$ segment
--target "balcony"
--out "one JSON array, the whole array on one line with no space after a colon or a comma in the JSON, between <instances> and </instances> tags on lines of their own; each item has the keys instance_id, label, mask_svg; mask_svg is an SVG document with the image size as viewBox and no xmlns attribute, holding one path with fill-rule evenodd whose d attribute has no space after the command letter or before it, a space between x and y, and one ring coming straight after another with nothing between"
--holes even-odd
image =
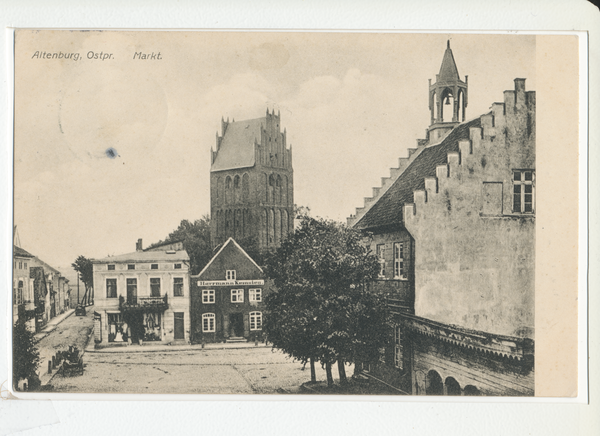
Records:
<instances>
[{"instance_id":1,"label":"balcony","mask_svg":"<svg viewBox=\"0 0 600 436\"><path fill-rule=\"evenodd\" d=\"M129 296L126 301L121 295L119 298L119 307L121 311L126 312L161 312L168 309L168 295L166 294L162 297L135 297Z\"/></svg>"}]
</instances>

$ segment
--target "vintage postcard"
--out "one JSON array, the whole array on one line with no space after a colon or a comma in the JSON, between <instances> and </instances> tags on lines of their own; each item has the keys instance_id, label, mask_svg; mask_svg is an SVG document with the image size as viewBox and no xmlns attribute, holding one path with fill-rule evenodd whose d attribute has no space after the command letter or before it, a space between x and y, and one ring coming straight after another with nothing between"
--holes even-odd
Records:
<instances>
[{"instance_id":1,"label":"vintage postcard","mask_svg":"<svg viewBox=\"0 0 600 436\"><path fill-rule=\"evenodd\" d=\"M445 397L577 397L580 377L578 370L578 244L580 37L576 34L444 33L30 30L14 31L14 171L12 391L19 398L76 394L214 394L377 395L396 398Z\"/></svg>"}]
</instances>

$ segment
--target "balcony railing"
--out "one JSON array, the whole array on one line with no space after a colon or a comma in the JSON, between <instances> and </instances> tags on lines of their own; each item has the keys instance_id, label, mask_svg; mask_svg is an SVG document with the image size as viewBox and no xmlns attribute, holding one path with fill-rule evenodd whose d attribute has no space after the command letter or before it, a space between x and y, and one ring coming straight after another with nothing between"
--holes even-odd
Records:
<instances>
[{"instance_id":1,"label":"balcony railing","mask_svg":"<svg viewBox=\"0 0 600 436\"><path fill-rule=\"evenodd\" d=\"M162 297L129 297L126 302L122 295L119 299L119 303L120 310L125 311L141 311L145 312L156 311L163 311L168 309L168 295L166 294Z\"/></svg>"}]
</instances>

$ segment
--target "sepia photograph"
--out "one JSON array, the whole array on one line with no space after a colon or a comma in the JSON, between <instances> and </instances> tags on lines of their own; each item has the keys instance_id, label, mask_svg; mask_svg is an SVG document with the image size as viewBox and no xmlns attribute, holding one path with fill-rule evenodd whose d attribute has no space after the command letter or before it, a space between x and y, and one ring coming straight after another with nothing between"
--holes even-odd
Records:
<instances>
[{"instance_id":1,"label":"sepia photograph","mask_svg":"<svg viewBox=\"0 0 600 436\"><path fill-rule=\"evenodd\" d=\"M536 167L549 172L547 144L536 143L538 85L550 75L537 67L551 48L563 61L554 68L567 73L578 88L578 37L507 33L307 32L45 30L17 29L14 38L14 173L11 389L16 396L25 393L66 394L242 394L469 397L577 397L577 240L560 273L571 284L560 291L573 301L563 307L566 319L575 320L561 349L569 376L554 380L551 371L535 371L539 364L553 362L554 352L536 353L537 340L548 343L548 331L538 318L549 294L540 295L540 250L547 235L535 216L549 220L548 192L537 197ZM577 179L577 143L563 157L576 170L564 176L565 187ZM577 96L564 115L577 129ZM577 238L577 210L564 231Z\"/></svg>"}]
</instances>

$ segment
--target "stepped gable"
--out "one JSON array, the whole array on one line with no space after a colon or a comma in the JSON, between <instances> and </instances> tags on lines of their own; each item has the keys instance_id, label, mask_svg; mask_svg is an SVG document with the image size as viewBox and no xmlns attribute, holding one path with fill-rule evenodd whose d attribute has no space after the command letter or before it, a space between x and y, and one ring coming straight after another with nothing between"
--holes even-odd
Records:
<instances>
[{"instance_id":1,"label":"stepped gable","mask_svg":"<svg viewBox=\"0 0 600 436\"><path fill-rule=\"evenodd\" d=\"M426 147L413 162L409 165L388 190L354 226L360 229L365 229L397 225L401 224L403 220L403 207L405 203L413 203L415 190L425 190L425 177L436 177L436 167L447 163L447 156L449 152L459 152L458 140L470 139L470 128L481 127L481 119L477 119L463 123L452 130L439 144Z\"/></svg>"},{"instance_id":2,"label":"stepped gable","mask_svg":"<svg viewBox=\"0 0 600 436\"><path fill-rule=\"evenodd\" d=\"M261 118L225 123L225 128L213 163L211 167L211 172L239 168L251 167L255 165L255 143L260 140L262 131L266 125L266 117Z\"/></svg>"}]
</instances>

